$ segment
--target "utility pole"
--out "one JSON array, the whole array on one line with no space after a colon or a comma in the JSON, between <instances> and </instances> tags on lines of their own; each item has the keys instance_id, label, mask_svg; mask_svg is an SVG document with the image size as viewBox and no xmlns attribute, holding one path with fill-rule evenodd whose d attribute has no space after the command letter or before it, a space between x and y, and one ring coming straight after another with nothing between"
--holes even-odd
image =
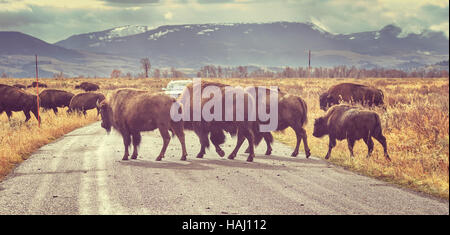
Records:
<instances>
[{"instance_id":1,"label":"utility pole","mask_svg":"<svg viewBox=\"0 0 450 235\"><path fill-rule=\"evenodd\" d=\"M36 83L37 81L36 87L37 103L38 121L38 125L40 129L40 115L39 111L40 109L39 94L39 90L38 73L38 69L37 54L35 54L36 73Z\"/></svg>"},{"instance_id":2,"label":"utility pole","mask_svg":"<svg viewBox=\"0 0 450 235\"><path fill-rule=\"evenodd\" d=\"M310 78L311 70L311 50L309 50L308 57L308 78Z\"/></svg>"}]
</instances>

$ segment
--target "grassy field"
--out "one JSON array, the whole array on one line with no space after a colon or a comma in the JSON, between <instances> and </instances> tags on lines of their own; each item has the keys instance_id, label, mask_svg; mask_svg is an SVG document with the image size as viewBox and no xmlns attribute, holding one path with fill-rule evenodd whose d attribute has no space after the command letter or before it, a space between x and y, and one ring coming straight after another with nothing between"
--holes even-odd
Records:
<instances>
[{"instance_id":1,"label":"grassy field","mask_svg":"<svg viewBox=\"0 0 450 235\"><path fill-rule=\"evenodd\" d=\"M221 79L220 81L231 85L250 86L254 85L277 86L285 92L301 96L308 104L308 121L306 128L310 148L314 156L324 157L328 148L328 138L316 138L312 136L314 119L326 113L319 109L319 95L333 85L342 82L352 82L374 86L383 90L387 109L375 108L382 120L383 130L388 142L388 150L393 162L388 162L384 159L381 145L375 141L374 152L371 158L366 158L367 148L362 140L355 143L355 158L350 158L346 141L338 142L329 161L351 170L420 191L444 198L449 198L449 79L329 79L249 79ZM33 118L27 123L23 123L24 117L23 113L14 113L12 122L8 123L6 114L0 115L0 177L10 171L14 165L20 162L41 146L72 130L97 120L96 111L90 111L87 118L75 116L67 116L64 111L56 117L51 111L42 114L43 123L41 128L37 128L37 121ZM171 80L165 79L42 79L51 88L61 89L77 93L82 91L72 89L75 85L83 81L90 80L102 86L100 92L106 94L117 88L128 87L145 89L151 91L159 91ZM296 141L294 132L290 129L283 132L275 133L275 137L279 140L290 145L294 146ZM11 85L17 83L30 84L34 79L1 79L0 83ZM36 92L33 88L27 92Z\"/></svg>"}]
</instances>

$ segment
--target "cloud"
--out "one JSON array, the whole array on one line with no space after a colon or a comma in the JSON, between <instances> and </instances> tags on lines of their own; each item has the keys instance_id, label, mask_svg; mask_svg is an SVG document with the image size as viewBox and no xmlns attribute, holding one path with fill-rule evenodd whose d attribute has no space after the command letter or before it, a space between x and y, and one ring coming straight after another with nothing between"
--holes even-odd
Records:
<instances>
[{"instance_id":1,"label":"cloud","mask_svg":"<svg viewBox=\"0 0 450 235\"><path fill-rule=\"evenodd\" d=\"M404 0L367 0L363 1L345 0L248 0L83 0L71 1L49 0L0 0L0 30L19 31L27 33L50 42L54 42L75 34L98 31L119 26L136 24L155 27L166 24L184 24L207 23L266 22L280 21L303 22L311 21L320 27L333 33L340 33L344 34L357 32L378 30L389 24L394 24L402 28L402 35L413 32L418 33L424 30L432 30L441 31L448 35L448 27L449 5L448 1L438 0L422 0L418 1Z\"/></svg>"},{"instance_id":2,"label":"cloud","mask_svg":"<svg viewBox=\"0 0 450 235\"><path fill-rule=\"evenodd\" d=\"M106 3L114 6L123 5L137 5L148 4L159 3L159 0L100 0Z\"/></svg>"},{"instance_id":3,"label":"cloud","mask_svg":"<svg viewBox=\"0 0 450 235\"><path fill-rule=\"evenodd\" d=\"M164 18L167 20L171 20L173 18L173 14L170 12L168 12L164 14Z\"/></svg>"},{"instance_id":4,"label":"cloud","mask_svg":"<svg viewBox=\"0 0 450 235\"><path fill-rule=\"evenodd\" d=\"M203 4L217 4L230 3L234 2L234 0L197 0L198 3Z\"/></svg>"}]
</instances>

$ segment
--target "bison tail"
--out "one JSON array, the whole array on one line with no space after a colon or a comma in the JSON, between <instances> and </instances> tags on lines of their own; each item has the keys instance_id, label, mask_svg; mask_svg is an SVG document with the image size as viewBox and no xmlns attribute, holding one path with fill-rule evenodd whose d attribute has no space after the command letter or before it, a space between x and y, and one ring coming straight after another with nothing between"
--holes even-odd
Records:
<instances>
[{"instance_id":1,"label":"bison tail","mask_svg":"<svg viewBox=\"0 0 450 235\"><path fill-rule=\"evenodd\" d=\"M307 105L305 101L299 97L298 96L298 101L299 101L302 107L302 110L300 119L301 123L300 124L301 126L306 125L308 121L307 114Z\"/></svg>"},{"instance_id":2,"label":"bison tail","mask_svg":"<svg viewBox=\"0 0 450 235\"><path fill-rule=\"evenodd\" d=\"M169 130L171 133L171 134L172 139L175 135L175 133L173 129L171 127Z\"/></svg>"},{"instance_id":3,"label":"bison tail","mask_svg":"<svg viewBox=\"0 0 450 235\"><path fill-rule=\"evenodd\" d=\"M374 128L373 133L372 135L374 136L378 136L383 133L382 132L381 121L378 115L379 114L374 114L375 118L375 124Z\"/></svg>"},{"instance_id":4,"label":"bison tail","mask_svg":"<svg viewBox=\"0 0 450 235\"><path fill-rule=\"evenodd\" d=\"M213 130L210 135L210 139L214 145L219 145L225 143L226 137L223 131L224 130Z\"/></svg>"}]
</instances>

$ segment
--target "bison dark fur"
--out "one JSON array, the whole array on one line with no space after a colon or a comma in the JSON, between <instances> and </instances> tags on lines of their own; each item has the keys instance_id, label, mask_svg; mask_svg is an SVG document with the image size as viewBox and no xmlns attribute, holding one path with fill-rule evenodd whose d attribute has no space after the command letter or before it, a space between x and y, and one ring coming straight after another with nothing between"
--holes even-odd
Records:
<instances>
[{"instance_id":1,"label":"bison dark fur","mask_svg":"<svg viewBox=\"0 0 450 235\"><path fill-rule=\"evenodd\" d=\"M29 88L34 87L38 87L47 88L48 86L46 84L38 82L32 82L32 84L26 87Z\"/></svg>"},{"instance_id":2,"label":"bison dark fur","mask_svg":"<svg viewBox=\"0 0 450 235\"><path fill-rule=\"evenodd\" d=\"M356 140L363 139L368 147L368 156L369 158L373 150L373 145L372 136L383 146L384 151L384 155L387 160L391 160L387 152L387 147L386 138L383 136L381 124L379 116L375 112L361 109L347 105L338 105L331 108L324 117L321 117L315 120L313 136L320 138L325 135L329 135L329 148L325 160L330 157L332 148L336 145L336 140L342 140L346 138L351 157L353 157L353 147Z\"/></svg>"},{"instance_id":3,"label":"bison dark fur","mask_svg":"<svg viewBox=\"0 0 450 235\"><path fill-rule=\"evenodd\" d=\"M127 161L129 155L128 148L132 142L134 150L131 159L136 159L138 155L138 147L141 141L141 137L140 132L145 131L151 131L158 128L163 139L163 146L156 160L159 161L163 158L170 140L169 129L177 136L182 146L182 155L181 160L186 160L187 154L185 144L185 140L182 121L174 122L170 115L170 110L172 106L176 101L174 98L164 94L151 94L145 91L141 91L132 89L121 89L113 92L108 98L99 104L100 114L101 112L102 122L101 126L109 132L113 126L122 136L124 144L125 152L122 159Z\"/></svg>"},{"instance_id":4,"label":"bison dark fur","mask_svg":"<svg viewBox=\"0 0 450 235\"><path fill-rule=\"evenodd\" d=\"M40 104L41 107L45 109L52 109L56 115L58 111L57 107L69 107L71 99L73 98L74 94L66 91L60 90L50 89L46 89L39 94Z\"/></svg>"},{"instance_id":5,"label":"bison dark fur","mask_svg":"<svg viewBox=\"0 0 450 235\"><path fill-rule=\"evenodd\" d=\"M87 92L91 91L95 91L101 88L96 84L88 82L83 82L79 85L75 86L75 89L81 89Z\"/></svg>"},{"instance_id":6,"label":"bison dark fur","mask_svg":"<svg viewBox=\"0 0 450 235\"><path fill-rule=\"evenodd\" d=\"M96 108L97 110L97 114L99 114L99 110L97 106L97 101L99 102L103 101L105 98L104 94L98 93L81 93L74 96L73 97L70 102L69 108L66 112L70 113L74 111L81 112L85 115L86 115L86 111L92 109Z\"/></svg>"},{"instance_id":7,"label":"bison dark fur","mask_svg":"<svg viewBox=\"0 0 450 235\"><path fill-rule=\"evenodd\" d=\"M37 101L37 96L35 95L29 94L19 88L7 85L0 84L0 115L4 110L7 114L9 121L12 115L12 111L23 111L26 117L25 123L31 118L30 111L31 111L39 122L38 114Z\"/></svg>"},{"instance_id":8,"label":"bison dark fur","mask_svg":"<svg viewBox=\"0 0 450 235\"><path fill-rule=\"evenodd\" d=\"M384 96L383 92L379 89L374 88L363 85L350 83L343 83L333 86L326 92L320 95L319 101L320 103L320 108L325 111L330 107L337 104L341 103L342 101L350 103L360 103L364 105L373 106L381 106L385 103L383 102Z\"/></svg>"}]
</instances>

